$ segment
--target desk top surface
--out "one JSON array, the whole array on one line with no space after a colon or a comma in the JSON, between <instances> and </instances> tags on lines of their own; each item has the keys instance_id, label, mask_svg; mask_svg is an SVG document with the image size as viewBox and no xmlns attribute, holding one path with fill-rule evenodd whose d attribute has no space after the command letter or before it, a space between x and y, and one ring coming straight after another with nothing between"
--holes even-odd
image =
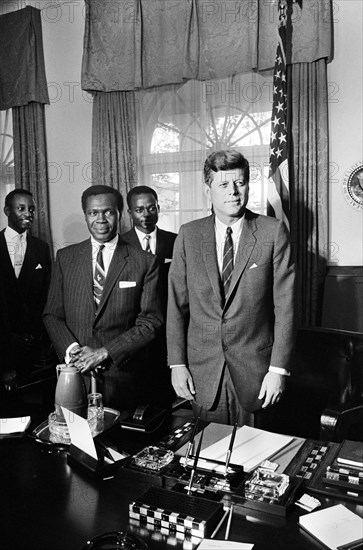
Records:
<instances>
[{"instance_id":1,"label":"desk top surface","mask_svg":"<svg viewBox=\"0 0 363 550\"><path fill-rule=\"evenodd\" d=\"M1 528L1 547L13 550L79 550L86 541L97 535L105 532L129 529L146 541L150 550L181 549L186 550L191 547L181 541L170 540L170 545L159 535L129 524L128 504L147 489L145 481L117 474L113 479L103 480L92 479L68 466L66 452L51 452L45 447L25 437L0 440L1 500L0 520ZM293 504L286 518L251 519L238 512L234 514L229 539L254 544L254 550L318 550L323 547L298 526L298 517L305 512ZM117 426L119 439L125 438L125 446L132 446L137 450L150 443L143 435L126 433ZM363 506L324 497L320 495L319 499L323 508L341 502L363 517ZM222 539L224 535L224 527L215 537ZM173 419L174 423L180 423L181 419Z\"/></svg>"}]
</instances>

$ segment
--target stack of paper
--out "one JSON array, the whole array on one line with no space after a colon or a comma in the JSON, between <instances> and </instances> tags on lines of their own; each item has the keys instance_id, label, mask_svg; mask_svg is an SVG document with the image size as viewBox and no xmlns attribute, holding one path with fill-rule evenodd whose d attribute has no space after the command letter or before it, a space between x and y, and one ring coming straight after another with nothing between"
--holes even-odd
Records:
<instances>
[{"instance_id":1,"label":"stack of paper","mask_svg":"<svg viewBox=\"0 0 363 550\"><path fill-rule=\"evenodd\" d=\"M5 436L5 437L16 436L22 434L28 427L30 423L30 416L23 416L25 417L4 418L0 418L0 437Z\"/></svg>"},{"instance_id":2,"label":"stack of paper","mask_svg":"<svg viewBox=\"0 0 363 550\"><path fill-rule=\"evenodd\" d=\"M250 472L265 460L269 458L292 441L294 437L268 432L247 426L243 426L237 430L233 447L230 463L238 465L243 465L245 471ZM225 462L230 440L230 435L221 439L215 443L202 450L199 457ZM206 430L211 427L207 426Z\"/></svg>"},{"instance_id":3,"label":"stack of paper","mask_svg":"<svg viewBox=\"0 0 363 550\"><path fill-rule=\"evenodd\" d=\"M340 504L299 517L299 524L309 533L332 550L336 550L345 545L351 544L359 541L363 544L363 519L351 511L341 504Z\"/></svg>"}]
</instances>

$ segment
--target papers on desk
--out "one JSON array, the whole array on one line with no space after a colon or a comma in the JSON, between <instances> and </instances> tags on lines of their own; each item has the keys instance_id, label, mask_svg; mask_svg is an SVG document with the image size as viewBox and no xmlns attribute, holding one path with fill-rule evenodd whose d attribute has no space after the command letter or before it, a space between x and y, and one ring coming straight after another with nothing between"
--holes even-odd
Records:
<instances>
[{"instance_id":1,"label":"papers on desk","mask_svg":"<svg viewBox=\"0 0 363 550\"><path fill-rule=\"evenodd\" d=\"M363 519L351 511L341 504L304 515L299 518L299 524L309 533L332 550L338 550L341 548L359 548L354 543L358 544L358 540L363 544Z\"/></svg>"},{"instance_id":2,"label":"papers on desk","mask_svg":"<svg viewBox=\"0 0 363 550\"><path fill-rule=\"evenodd\" d=\"M30 416L23 416L25 417L4 418L0 418L0 437L5 437L18 436L25 432L29 425L31 420Z\"/></svg>"},{"instance_id":3,"label":"papers on desk","mask_svg":"<svg viewBox=\"0 0 363 550\"><path fill-rule=\"evenodd\" d=\"M292 441L294 437L272 433L247 426L243 426L237 430L230 462L232 464L243 465L245 471L249 472L256 468L260 463L269 458ZM230 434L206 448L200 453L200 457L225 462L230 439ZM205 429L213 429L213 423Z\"/></svg>"},{"instance_id":4,"label":"papers on desk","mask_svg":"<svg viewBox=\"0 0 363 550\"><path fill-rule=\"evenodd\" d=\"M64 417L66 421L72 444L85 453L93 458L97 461L98 458L95 446L91 432L87 419L81 417L75 413L61 406Z\"/></svg>"},{"instance_id":5,"label":"papers on desk","mask_svg":"<svg viewBox=\"0 0 363 550\"><path fill-rule=\"evenodd\" d=\"M198 550L252 550L255 544L247 543L243 543L232 541L227 540L227 541L211 539L203 539L199 546L198 545Z\"/></svg>"}]
</instances>

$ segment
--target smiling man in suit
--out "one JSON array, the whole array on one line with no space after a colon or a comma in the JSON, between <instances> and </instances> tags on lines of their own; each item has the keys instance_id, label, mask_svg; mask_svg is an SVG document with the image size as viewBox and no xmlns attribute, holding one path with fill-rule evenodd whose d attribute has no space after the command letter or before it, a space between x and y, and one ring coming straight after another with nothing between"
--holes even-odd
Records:
<instances>
[{"instance_id":1,"label":"smiling man in suit","mask_svg":"<svg viewBox=\"0 0 363 550\"><path fill-rule=\"evenodd\" d=\"M276 219L254 213L246 208L249 190L249 164L240 152L232 150L212 153L204 164L204 179L206 192L213 206L213 215L183 225L176 240L169 276L169 293L167 319L168 356L174 389L179 396L192 401L195 409L205 420L229 424L237 423L267 427L275 404L279 401L284 390L286 377L290 372L295 330L295 305L294 300L295 272L288 233L284 223Z\"/></svg>"},{"instance_id":2,"label":"smiling man in suit","mask_svg":"<svg viewBox=\"0 0 363 550\"><path fill-rule=\"evenodd\" d=\"M45 348L49 344L42 320L42 315L46 300L51 273L51 260L48 244L30 234L30 230L34 219L36 208L31 192L19 188L9 193L5 199L4 212L8 220L8 227L0 232L0 284L1 288L0 299L0 350L1 376L3 384L11 387L20 382L21 378L29 374L35 361L40 358Z\"/></svg>"},{"instance_id":3,"label":"smiling man in suit","mask_svg":"<svg viewBox=\"0 0 363 550\"><path fill-rule=\"evenodd\" d=\"M132 188L127 195L128 212L133 222L133 228L121 236L124 241L157 256L160 262L160 277L159 294L162 305L164 317L166 316L168 275L174 244L177 234L172 232L160 229L157 225L160 212L157 193L150 187L142 185ZM153 365L153 369L148 369L144 376L149 378L149 386L156 385L160 391L155 388L154 394L158 396L156 404L163 407L169 407L175 396L170 380L170 374L167 363L165 325L157 337L149 347L149 362ZM151 372L156 374L151 376Z\"/></svg>"},{"instance_id":4,"label":"smiling man in suit","mask_svg":"<svg viewBox=\"0 0 363 550\"><path fill-rule=\"evenodd\" d=\"M98 389L103 395L105 406L132 411L138 404L147 404L152 398L141 375L147 361L146 347L155 337L163 322L162 314L158 299L159 269L156 258L121 241L117 231L123 208L122 195L110 186L94 185L84 191L82 198L82 207L91 237L85 241L59 250L57 257L44 316L45 324L60 359L64 357L79 368L83 374L99 373Z\"/></svg>"}]
</instances>

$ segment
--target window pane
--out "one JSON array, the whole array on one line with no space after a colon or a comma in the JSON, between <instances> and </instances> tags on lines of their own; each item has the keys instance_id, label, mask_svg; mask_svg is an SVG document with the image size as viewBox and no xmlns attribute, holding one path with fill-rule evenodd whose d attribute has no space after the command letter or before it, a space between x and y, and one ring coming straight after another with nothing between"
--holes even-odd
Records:
<instances>
[{"instance_id":1,"label":"window pane","mask_svg":"<svg viewBox=\"0 0 363 550\"><path fill-rule=\"evenodd\" d=\"M7 225L7 219L3 211L3 207L6 195L15 188L14 163L13 140L12 117L12 111L10 109L6 111L0 111L0 206L0 226L1 228Z\"/></svg>"}]
</instances>

